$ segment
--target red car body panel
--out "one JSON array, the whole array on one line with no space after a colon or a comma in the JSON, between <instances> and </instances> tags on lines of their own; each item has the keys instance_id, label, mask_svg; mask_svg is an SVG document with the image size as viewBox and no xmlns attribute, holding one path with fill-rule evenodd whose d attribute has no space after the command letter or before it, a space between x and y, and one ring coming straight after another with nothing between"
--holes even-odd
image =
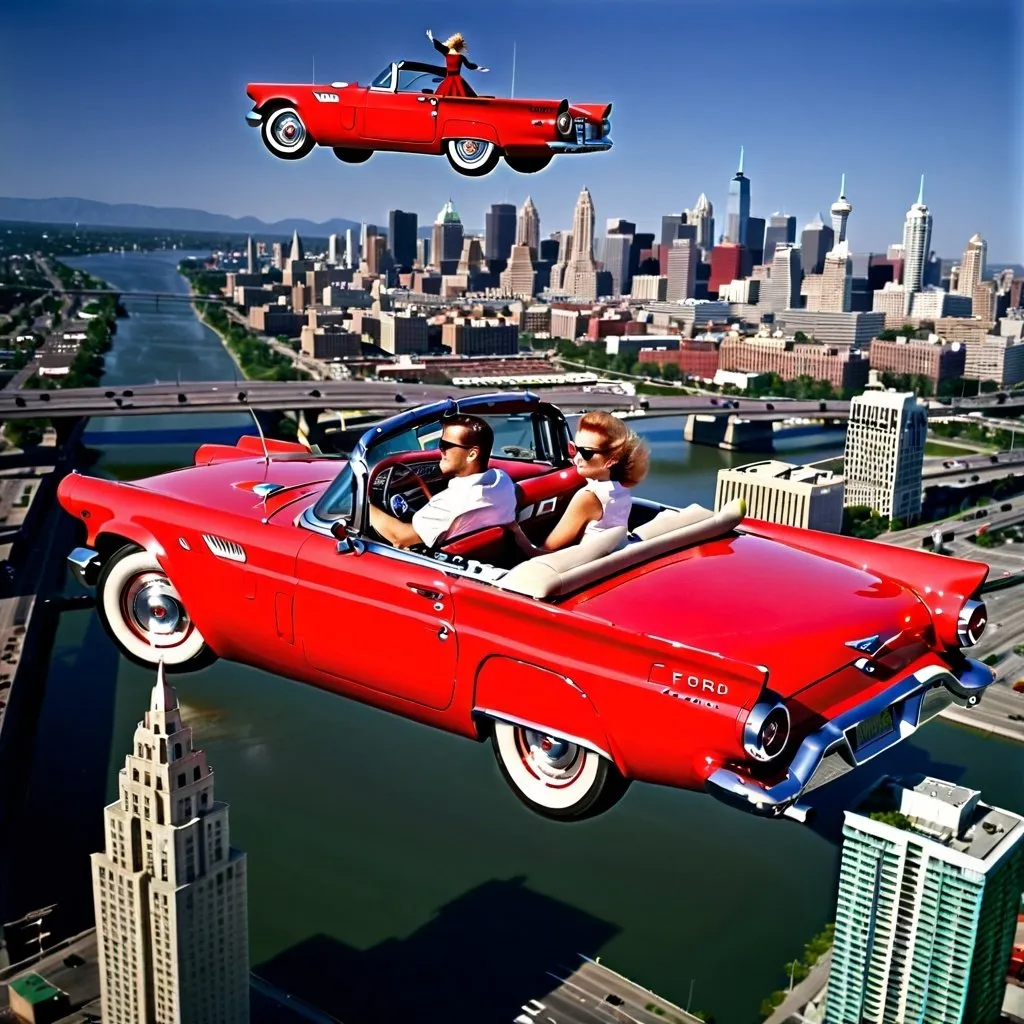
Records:
<instances>
[{"instance_id":1,"label":"red car body panel","mask_svg":"<svg viewBox=\"0 0 1024 1024\"><path fill-rule=\"evenodd\" d=\"M243 438L237 446L205 445L197 451L194 466L127 484L72 474L60 482L58 499L85 526L87 544L105 558L129 541L150 550L173 583L198 628L215 654L327 689L454 733L480 738L482 716L543 727L606 755L628 779L699 789L724 766L739 779L776 779L787 766L754 762L743 748L747 717L769 697L787 705L795 746L826 723L886 693L895 675L942 669L955 686L957 614L986 579L986 565L749 519L727 534L640 562L555 601L537 600L459 572L429 557L387 557L369 545L342 553L334 536L304 526L304 518L346 462L314 455L296 443L268 442L269 464L259 439ZM517 480L521 523L536 542L546 535L583 479L571 467L534 460L494 459ZM370 471L367 490L387 465L416 464L429 488L436 449L388 455ZM482 533L459 541L461 553L472 560L497 549L497 537ZM237 545L242 561L223 556L224 545ZM263 496L252 489L270 481L279 488Z\"/></svg>"},{"instance_id":2,"label":"red car body panel","mask_svg":"<svg viewBox=\"0 0 1024 1024\"><path fill-rule=\"evenodd\" d=\"M263 83L249 83L246 90L257 114L271 109L271 105L284 103L297 109L311 137L322 147L441 154L445 140L467 138L493 142L505 152L520 156L541 156L551 153L548 144L559 139L554 126L559 107L559 100L484 96L468 97L447 96L429 97L421 93L378 90L350 82L341 86ZM594 126L600 126L611 104L570 104L568 112ZM318 97L337 97L328 103Z\"/></svg>"}]
</instances>

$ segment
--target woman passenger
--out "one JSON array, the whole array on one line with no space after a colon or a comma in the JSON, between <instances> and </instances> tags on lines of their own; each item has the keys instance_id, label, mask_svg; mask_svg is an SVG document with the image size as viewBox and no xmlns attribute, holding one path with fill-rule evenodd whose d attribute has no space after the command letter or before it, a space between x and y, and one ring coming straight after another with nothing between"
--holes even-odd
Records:
<instances>
[{"instance_id":1,"label":"woman passenger","mask_svg":"<svg viewBox=\"0 0 1024 1024\"><path fill-rule=\"evenodd\" d=\"M435 95L441 97L446 96L455 97L474 98L477 94L461 75L462 66L472 71L489 72L488 68L480 66L470 61L465 55L467 45L461 33L456 33L443 42L434 38L431 30L427 29L426 35L431 41L435 49L445 57L446 75L435 91Z\"/></svg>"},{"instance_id":2,"label":"woman passenger","mask_svg":"<svg viewBox=\"0 0 1024 1024\"><path fill-rule=\"evenodd\" d=\"M580 419L570 450L577 471L586 481L585 486L574 494L561 519L541 545L533 545L516 524L515 531L520 548L531 557L561 549L605 530L628 526L632 500L629 490L645 478L649 463L649 453L642 439L618 418L603 412L589 412Z\"/></svg>"}]
</instances>

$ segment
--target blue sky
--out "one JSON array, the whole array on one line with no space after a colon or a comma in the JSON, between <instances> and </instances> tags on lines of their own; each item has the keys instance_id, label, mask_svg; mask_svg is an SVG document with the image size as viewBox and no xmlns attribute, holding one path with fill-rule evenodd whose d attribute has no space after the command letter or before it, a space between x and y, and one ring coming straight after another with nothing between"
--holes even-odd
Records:
<instances>
[{"instance_id":1,"label":"blue sky","mask_svg":"<svg viewBox=\"0 0 1024 1024\"><path fill-rule=\"evenodd\" d=\"M295 216L321 221L336 216L385 224L389 207L415 210L424 224L451 194L465 224L480 227L489 203L534 198L544 234L569 226L578 190L587 184L594 198L600 233L607 217L625 217L657 233L662 213L677 212L706 191L723 230L727 186L743 144L755 216L785 210L803 224L829 208L845 170L852 213L849 232L854 251L877 250L901 238L903 217L925 173L925 198L934 215L933 247L943 256L958 256L974 231L981 231L995 260L1024 261L1021 41L1024 31L1022 0L622 0L419 0L9 0L0 6L0 194L25 197L76 196L106 201L189 207L272 220ZM519 176L502 167L483 180L460 177L440 158L378 154L361 166L342 165L325 149L297 162L275 161L244 122L247 81L310 81L345 80L367 82L392 58L432 59L426 28L440 35L463 31L473 59L492 68L488 76L470 76L480 91L508 95L514 40L517 45L516 95L614 103L612 153L561 157L540 175Z\"/></svg>"}]
</instances>

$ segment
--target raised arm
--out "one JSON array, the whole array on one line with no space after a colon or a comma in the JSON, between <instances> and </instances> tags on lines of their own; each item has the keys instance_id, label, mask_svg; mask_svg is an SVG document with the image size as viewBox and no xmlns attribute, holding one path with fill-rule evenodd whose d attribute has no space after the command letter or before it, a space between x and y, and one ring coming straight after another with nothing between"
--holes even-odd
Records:
<instances>
[{"instance_id":1,"label":"raised arm","mask_svg":"<svg viewBox=\"0 0 1024 1024\"><path fill-rule=\"evenodd\" d=\"M469 70L478 70L479 66L469 60L464 56L461 56L462 64Z\"/></svg>"},{"instance_id":2,"label":"raised arm","mask_svg":"<svg viewBox=\"0 0 1024 1024\"><path fill-rule=\"evenodd\" d=\"M433 45L436 50L443 55L447 55L448 51L446 47L438 40L431 35L428 30L428 37L430 38Z\"/></svg>"}]
</instances>

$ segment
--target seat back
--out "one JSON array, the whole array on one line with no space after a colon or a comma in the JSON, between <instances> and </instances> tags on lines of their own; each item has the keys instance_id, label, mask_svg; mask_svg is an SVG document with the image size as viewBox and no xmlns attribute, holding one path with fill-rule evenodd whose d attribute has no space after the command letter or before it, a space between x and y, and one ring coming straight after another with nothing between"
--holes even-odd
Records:
<instances>
[{"instance_id":1,"label":"seat back","mask_svg":"<svg viewBox=\"0 0 1024 1024\"><path fill-rule=\"evenodd\" d=\"M496 583L499 587L542 600L560 596L606 579L642 562L727 533L736 527L746 513L746 502L737 498L718 512L697 518L697 512L707 512L694 505L680 513L668 509L678 522L689 519L686 525L671 527L673 520L668 517L660 524L669 527L663 532L619 546L626 533L624 528L606 531L594 540L585 541L554 553L529 560L514 568ZM644 526L653 527L663 513Z\"/></svg>"}]
</instances>

